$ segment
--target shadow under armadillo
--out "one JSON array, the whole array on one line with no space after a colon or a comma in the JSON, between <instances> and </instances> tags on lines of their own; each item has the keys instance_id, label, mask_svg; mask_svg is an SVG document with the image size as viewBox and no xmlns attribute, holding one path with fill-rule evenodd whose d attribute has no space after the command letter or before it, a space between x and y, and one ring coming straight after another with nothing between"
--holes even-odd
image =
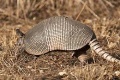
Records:
<instances>
[{"instance_id":1,"label":"shadow under armadillo","mask_svg":"<svg viewBox=\"0 0 120 80\"><path fill-rule=\"evenodd\" d=\"M17 55L17 59L21 62L23 62L26 63L31 61L34 60L38 59L40 56L48 56L53 55L51 53L56 54L56 52L61 53L65 52L68 53L67 56L69 53L70 51L71 58L70 56L71 60L73 58L77 58L80 62L86 64L84 63L90 64L94 62L93 60L94 59L90 57L87 52L90 48L90 46L88 45L84 46L83 48L76 50L73 51L69 50L56 50L50 51L44 54L40 55L33 55L26 52L25 50L19 53L21 54ZM79 57L84 58L84 55L88 57L83 61L80 60ZM66 56L65 54L62 55ZM53 52L54 52L55 53L53 53ZM83 55L83 56L82 57L82 55ZM22 60L23 61L21 61L21 60Z\"/></svg>"}]
</instances>

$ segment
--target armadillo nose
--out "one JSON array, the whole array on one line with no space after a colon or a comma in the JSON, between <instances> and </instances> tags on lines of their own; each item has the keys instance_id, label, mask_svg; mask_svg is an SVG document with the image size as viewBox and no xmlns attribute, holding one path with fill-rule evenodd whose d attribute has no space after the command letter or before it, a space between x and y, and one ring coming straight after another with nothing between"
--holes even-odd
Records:
<instances>
[{"instance_id":1,"label":"armadillo nose","mask_svg":"<svg viewBox=\"0 0 120 80\"><path fill-rule=\"evenodd\" d=\"M92 42L91 40L89 44L91 48L92 49L99 55L105 59L112 62L118 62L116 63L120 64L120 60L117 59L108 54L108 52L102 49L102 48L99 43L96 39L93 39Z\"/></svg>"}]
</instances>

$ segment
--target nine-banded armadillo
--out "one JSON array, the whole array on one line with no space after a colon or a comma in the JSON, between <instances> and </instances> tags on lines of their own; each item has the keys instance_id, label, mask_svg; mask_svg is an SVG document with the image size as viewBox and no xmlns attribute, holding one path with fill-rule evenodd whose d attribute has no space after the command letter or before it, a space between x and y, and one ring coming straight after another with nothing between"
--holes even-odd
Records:
<instances>
[{"instance_id":1,"label":"nine-banded armadillo","mask_svg":"<svg viewBox=\"0 0 120 80\"><path fill-rule=\"evenodd\" d=\"M88 45L98 54L104 58L105 59L112 62L116 62L120 64L120 60L117 59L111 56L105 51L101 48L99 44L93 31L87 26L79 22L69 18L60 16L56 16L42 21L30 30L24 35L25 36L21 38L18 40L23 42L21 43L24 44L24 48L29 54L40 55L46 53L50 51L57 50L76 50L80 49L85 46Z\"/></svg>"}]
</instances>

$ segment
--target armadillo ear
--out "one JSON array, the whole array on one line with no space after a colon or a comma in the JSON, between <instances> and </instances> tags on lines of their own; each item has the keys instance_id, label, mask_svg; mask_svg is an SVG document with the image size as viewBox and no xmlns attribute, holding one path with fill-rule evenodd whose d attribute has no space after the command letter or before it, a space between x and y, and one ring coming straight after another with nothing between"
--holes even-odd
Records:
<instances>
[{"instance_id":1,"label":"armadillo ear","mask_svg":"<svg viewBox=\"0 0 120 80\"><path fill-rule=\"evenodd\" d=\"M19 30L21 29L16 29L16 33L20 36L23 37L25 34L21 31Z\"/></svg>"}]
</instances>

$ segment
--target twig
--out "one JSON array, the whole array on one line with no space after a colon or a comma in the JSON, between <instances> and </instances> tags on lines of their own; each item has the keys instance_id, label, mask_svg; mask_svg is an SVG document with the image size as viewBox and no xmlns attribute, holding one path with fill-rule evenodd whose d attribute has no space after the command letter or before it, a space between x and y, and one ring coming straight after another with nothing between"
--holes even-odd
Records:
<instances>
[{"instance_id":1,"label":"twig","mask_svg":"<svg viewBox=\"0 0 120 80\"><path fill-rule=\"evenodd\" d=\"M109 10L103 1L101 0L99 0L99 1L107 11L109 14L110 12Z\"/></svg>"},{"instance_id":2,"label":"twig","mask_svg":"<svg viewBox=\"0 0 120 80\"><path fill-rule=\"evenodd\" d=\"M77 20L83 11L87 3L87 1L86 1L83 6L76 18L75 20Z\"/></svg>"},{"instance_id":3,"label":"twig","mask_svg":"<svg viewBox=\"0 0 120 80\"><path fill-rule=\"evenodd\" d=\"M110 1L104 0L106 3L107 4L111 7L113 7L111 8L115 7Z\"/></svg>"},{"instance_id":4,"label":"twig","mask_svg":"<svg viewBox=\"0 0 120 80\"><path fill-rule=\"evenodd\" d=\"M100 17L93 12L95 11L92 11L87 5L85 6L87 10L88 10L98 19L100 19ZM81 2L84 6L85 3L81 0Z\"/></svg>"},{"instance_id":5,"label":"twig","mask_svg":"<svg viewBox=\"0 0 120 80\"><path fill-rule=\"evenodd\" d=\"M18 21L22 23L25 23L25 20L18 18L15 16L8 13L9 12L2 9L0 9L0 12L3 13L5 13L3 14L13 18ZM27 21L29 24L33 24L31 21Z\"/></svg>"}]
</instances>

